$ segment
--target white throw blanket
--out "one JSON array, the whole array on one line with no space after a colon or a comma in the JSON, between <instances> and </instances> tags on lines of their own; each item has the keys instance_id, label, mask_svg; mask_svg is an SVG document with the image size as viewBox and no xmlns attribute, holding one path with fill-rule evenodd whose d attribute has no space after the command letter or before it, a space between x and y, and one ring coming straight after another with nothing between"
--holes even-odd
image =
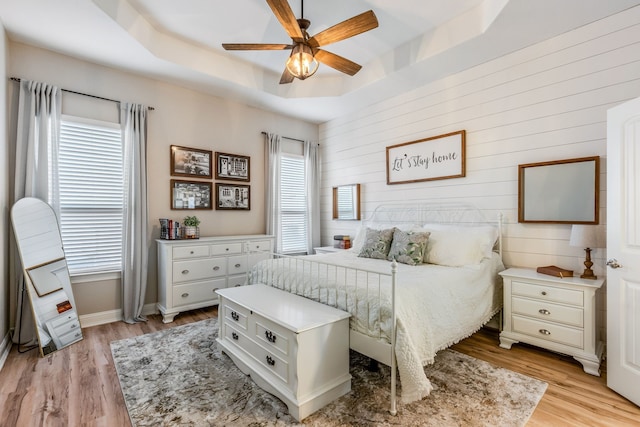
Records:
<instances>
[{"instance_id":1,"label":"white throw blanket","mask_svg":"<svg viewBox=\"0 0 640 427\"><path fill-rule=\"evenodd\" d=\"M496 253L492 259L486 259L478 265L462 267L446 267L429 264L413 266L398 263L396 302L397 333L396 338L396 358L402 386L401 400L406 403L421 399L430 393L432 386L424 372L423 366L432 363L437 352L471 335L487 322L502 307L502 286L497 273L505 268ZM252 274L252 283L260 282L281 288L335 306L352 314L351 328L375 338L389 341L391 320L390 297L390 277L381 277L381 286L378 292L376 275L356 278L356 272L312 263L328 263L348 268L354 268L390 274L391 262L357 257L353 251L342 251L338 253L305 257L305 266L284 260L270 261L257 265Z\"/></svg>"}]
</instances>

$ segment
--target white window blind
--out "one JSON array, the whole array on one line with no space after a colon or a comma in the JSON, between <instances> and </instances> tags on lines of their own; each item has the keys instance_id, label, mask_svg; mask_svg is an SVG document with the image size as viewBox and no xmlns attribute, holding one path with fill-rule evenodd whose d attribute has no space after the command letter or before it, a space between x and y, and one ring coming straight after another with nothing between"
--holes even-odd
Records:
<instances>
[{"instance_id":1,"label":"white window blind","mask_svg":"<svg viewBox=\"0 0 640 427\"><path fill-rule=\"evenodd\" d=\"M281 226L282 252L286 254L307 252L307 212L305 186L305 180L304 159L300 156L282 155L281 162Z\"/></svg>"},{"instance_id":2,"label":"white window blind","mask_svg":"<svg viewBox=\"0 0 640 427\"><path fill-rule=\"evenodd\" d=\"M61 123L59 158L60 206L61 233L68 266L71 274L81 274L120 271L122 266L123 207L124 199L123 150L120 125L116 123L102 122L63 115Z\"/></svg>"}]
</instances>

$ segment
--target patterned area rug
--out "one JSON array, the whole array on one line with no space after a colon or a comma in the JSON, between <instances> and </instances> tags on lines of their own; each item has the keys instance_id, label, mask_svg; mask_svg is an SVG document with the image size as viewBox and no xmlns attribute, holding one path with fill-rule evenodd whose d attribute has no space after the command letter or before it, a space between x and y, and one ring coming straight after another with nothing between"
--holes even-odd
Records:
<instances>
[{"instance_id":1,"label":"patterned area rug","mask_svg":"<svg viewBox=\"0 0 640 427\"><path fill-rule=\"evenodd\" d=\"M202 321L111 343L112 353L129 415L134 426L277 426L300 425L288 413L286 405L261 389L235 366L231 359L219 351L215 341L218 332L217 318ZM425 368L435 390L423 400L405 405L398 403L398 415L390 416L388 402L390 369L384 365L376 372L368 371L369 359L351 351L352 391L304 419L302 424L313 426L381 426L389 425L422 426L520 426L526 423L546 389L546 383L492 365L452 350L446 350L439 353L434 364Z\"/></svg>"}]
</instances>

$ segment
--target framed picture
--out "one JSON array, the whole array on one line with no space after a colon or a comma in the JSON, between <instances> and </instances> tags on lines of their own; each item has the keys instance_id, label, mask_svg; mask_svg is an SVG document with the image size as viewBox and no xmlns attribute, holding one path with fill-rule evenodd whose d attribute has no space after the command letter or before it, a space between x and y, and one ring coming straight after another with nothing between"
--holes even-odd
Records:
<instances>
[{"instance_id":1,"label":"framed picture","mask_svg":"<svg viewBox=\"0 0 640 427\"><path fill-rule=\"evenodd\" d=\"M250 185L237 185L220 183L216 183L216 210L250 210Z\"/></svg>"},{"instance_id":2,"label":"framed picture","mask_svg":"<svg viewBox=\"0 0 640 427\"><path fill-rule=\"evenodd\" d=\"M181 210L194 209L212 209L211 197L212 185L210 182L184 181L180 180L171 180L171 209Z\"/></svg>"},{"instance_id":3,"label":"framed picture","mask_svg":"<svg viewBox=\"0 0 640 427\"><path fill-rule=\"evenodd\" d=\"M212 165L212 151L171 145L170 149L171 163L171 176L180 176L196 178L205 178L212 179L211 169Z\"/></svg>"},{"instance_id":4,"label":"framed picture","mask_svg":"<svg viewBox=\"0 0 640 427\"><path fill-rule=\"evenodd\" d=\"M386 154L387 184L396 184L445 179L465 176L465 146L466 130L459 131L437 136L387 147Z\"/></svg>"},{"instance_id":5,"label":"framed picture","mask_svg":"<svg viewBox=\"0 0 640 427\"><path fill-rule=\"evenodd\" d=\"M216 161L216 170L215 179L226 180L250 181L250 157L217 152L215 153Z\"/></svg>"}]
</instances>

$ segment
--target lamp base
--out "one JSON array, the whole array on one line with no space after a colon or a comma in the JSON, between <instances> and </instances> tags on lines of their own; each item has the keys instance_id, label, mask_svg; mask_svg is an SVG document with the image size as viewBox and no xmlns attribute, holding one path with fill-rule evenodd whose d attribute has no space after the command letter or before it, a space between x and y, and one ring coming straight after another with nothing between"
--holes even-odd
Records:
<instances>
[{"instance_id":1,"label":"lamp base","mask_svg":"<svg viewBox=\"0 0 640 427\"><path fill-rule=\"evenodd\" d=\"M593 271L589 269L588 269L584 271L584 272L581 276L580 274L580 278L593 280L597 279L597 276L593 274Z\"/></svg>"},{"instance_id":2,"label":"lamp base","mask_svg":"<svg viewBox=\"0 0 640 427\"><path fill-rule=\"evenodd\" d=\"M580 277L584 279L588 279L593 280L597 279L597 277L590 268L594 265L592 263L590 254L591 252L591 248L585 248L586 256L585 263L584 261L585 269L583 273Z\"/></svg>"}]
</instances>

